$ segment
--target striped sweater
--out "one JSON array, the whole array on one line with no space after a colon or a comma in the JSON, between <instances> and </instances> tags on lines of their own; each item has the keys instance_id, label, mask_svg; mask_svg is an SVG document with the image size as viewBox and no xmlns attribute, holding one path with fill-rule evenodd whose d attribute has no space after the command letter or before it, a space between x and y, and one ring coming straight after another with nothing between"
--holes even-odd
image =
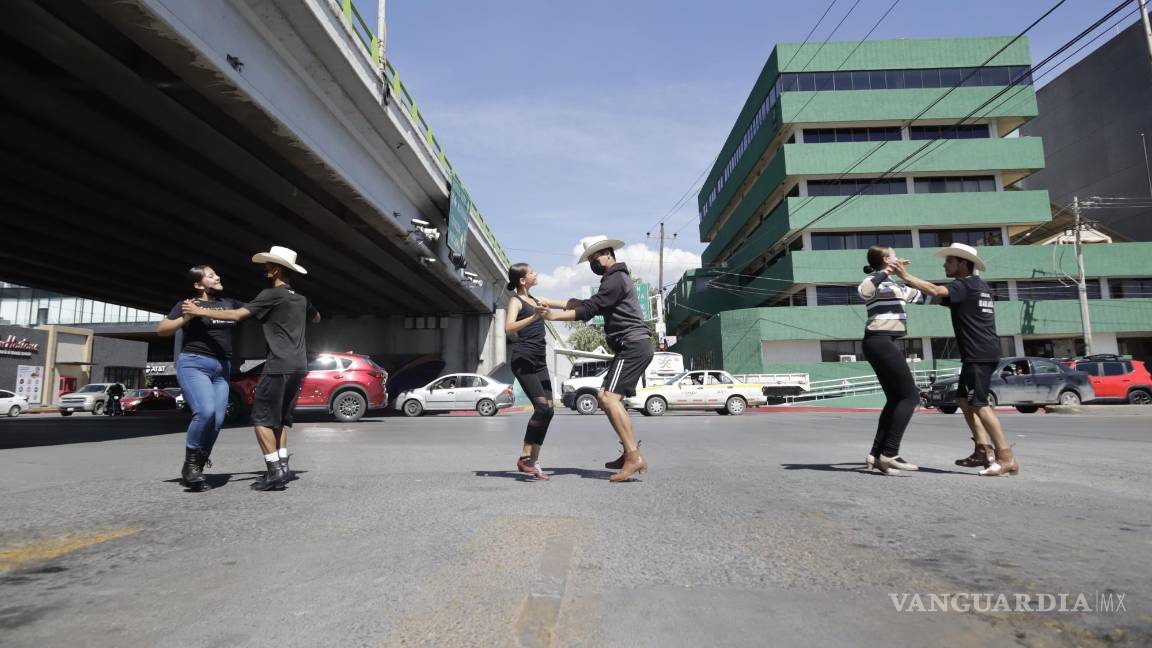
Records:
<instances>
[{"instance_id":1,"label":"striped sweater","mask_svg":"<svg viewBox=\"0 0 1152 648\"><path fill-rule=\"evenodd\" d=\"M929 304L929 297L917 289L892 281L885 272L875 272L864 279L858 287L859 296L866 301L867 315L866 334L903 335L906 331L906 304Z\"/></svg>"}]
</instances>

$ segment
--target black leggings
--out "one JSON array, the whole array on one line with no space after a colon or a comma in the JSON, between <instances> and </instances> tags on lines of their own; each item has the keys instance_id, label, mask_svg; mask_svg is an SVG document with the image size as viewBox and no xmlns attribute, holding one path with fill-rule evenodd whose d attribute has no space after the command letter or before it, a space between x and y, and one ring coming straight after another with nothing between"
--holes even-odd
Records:
<instances>
[{"instance_id":1,"label":"black leggings","mask_svg":"<svg viewBox=\"0 0 1152 648\"><path fill-rule=\"evenodd\" d=\"M887 399L880 416L872 451L873 456L878 457L881 453L890 457L898 457L901 440L907 426L919 403L919 393L899 342L891 335L871 335L863 339L863 352L875 372Z\"/></svg>"},{"instance_id":2,"label":"black leggings","mask_svg":"<svg viewBox=\"0 0 1152 648\"><path fill-rule=\"evenodd\" d=\"M517 358L512 361L511 366L513 373L527 396L531 399L534 411L528 422L524 439L524 444L542 445L554 414L552 389L550 377L546 364L532 362L524 359Z\"/></svg>"}]
</instances>

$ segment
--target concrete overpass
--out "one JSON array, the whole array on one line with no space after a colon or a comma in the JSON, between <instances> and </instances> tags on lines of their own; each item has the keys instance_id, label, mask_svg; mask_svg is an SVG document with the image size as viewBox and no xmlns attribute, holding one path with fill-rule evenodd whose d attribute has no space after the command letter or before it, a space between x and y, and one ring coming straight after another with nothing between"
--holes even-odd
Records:
<instances>
[{"instance_id":1,"label":"concrete overpass","mask_svg":"<svg viewBox=\"0 0 1152 648\"><path fill-rule=\"evenodd\" d=\"M386 358L440 353L451 369L486 370L504 361L502 278L508 261L477 210L450 224L450 191L460 183L426 122L392 68L383 62L350 3L331 0L8 0L0 5L0 158L0 222L6 243L0 247L0 276L6 280L156 311L167 311L180 295L186 267L207 262L223 274L229 293L244 299L261 289L260 277L249 256L274 244L293 247L310 273L299 286L330 319L309 334L311 347L348 348ZM432 242L413 230L411 218L430 222L442 236ZM466 240L454 250L446 243L451 224L466 226ZM251 352L261 341L249 332L241 346ZM461 257L483 285L465 277Z\"/></svg>"}]
</instances>

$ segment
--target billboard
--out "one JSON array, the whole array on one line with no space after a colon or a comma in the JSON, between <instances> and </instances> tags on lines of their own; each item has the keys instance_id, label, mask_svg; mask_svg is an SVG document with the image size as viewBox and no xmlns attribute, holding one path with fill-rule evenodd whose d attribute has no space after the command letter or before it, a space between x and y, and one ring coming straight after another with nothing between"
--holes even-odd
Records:
<instances>
[{"instance_id":1,"label":"billboard","mask_svg":"<svg viewBox=\"0 0 1152 648\"><path fill-rule=\"evenodd\" d=\"M19 395L26 397L30 404L40 404L42 401L43 379L44 368L40 366L17 365L17 383L14 392Z\"/></svg>"},{"instance_id":2,"label":"billboard","mask_svg":"<svg viewBox=\"0 0 1152 648\"><path fill-rule=\"evenodd\" d=\"M453 175L450 191L450 205L448 219L448 229L446 241L448 246L451 251L463 257L466 249L468 231L471 214L475 211L475 207L459 178Z\"/></svg>"}]
</instances>

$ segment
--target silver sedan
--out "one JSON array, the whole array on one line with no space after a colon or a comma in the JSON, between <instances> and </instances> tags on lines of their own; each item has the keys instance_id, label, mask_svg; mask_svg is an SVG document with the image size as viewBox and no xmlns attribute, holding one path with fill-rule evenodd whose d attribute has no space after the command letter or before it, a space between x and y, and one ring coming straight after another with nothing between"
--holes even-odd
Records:
<instances>
[{"instance_id":1,"label":"silver sedan","mask_svg":"<svg viewBox=\"0 0 1152 648\"><path fill-rule=\"evenodd\" d=\"M483 416L493 416L501 409L510 407L515 403L512 386L496 381L489 377L465 373L441 376L423 387L413 389L402 392L396 397L394 408L411 417L421 416L424 412L436 412L474 410Z\"/></svg>"}]
</instances>

